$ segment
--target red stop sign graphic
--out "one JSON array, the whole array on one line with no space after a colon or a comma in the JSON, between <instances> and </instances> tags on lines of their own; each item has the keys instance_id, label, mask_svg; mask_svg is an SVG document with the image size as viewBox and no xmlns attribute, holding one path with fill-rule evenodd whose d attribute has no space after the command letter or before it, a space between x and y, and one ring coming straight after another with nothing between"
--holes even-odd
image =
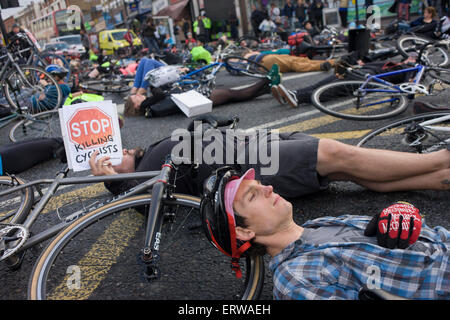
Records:
<instances>
[{"instance_id":1,"label":"red stop sign graphic","mask_svg":"<svg viewBox=\"0 0 450 320\"><path fill-rule=\"evenodd\" d=\"M111 141L114 133L112 118L101 110L94 107L90 107L81 109L74 113L67 123L69 140L75 144L81 145L85 149L101 146Z\"/></svg>"}]
</instances>

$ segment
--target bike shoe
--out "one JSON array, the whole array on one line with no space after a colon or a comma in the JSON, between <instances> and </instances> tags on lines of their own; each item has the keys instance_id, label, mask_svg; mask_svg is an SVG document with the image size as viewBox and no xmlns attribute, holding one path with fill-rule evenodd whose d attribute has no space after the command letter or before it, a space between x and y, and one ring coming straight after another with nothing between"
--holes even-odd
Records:
<instances>
[{"instance_id":1,"label":"bike shoe","mask_svg":"<svg viewBox=\"0 0 450 320\"><path fill-rule=\"evenodd\" d=\"M279 92L278 87L278 85L274 85L276 86L272 86L271 89L272 94L277 101L281 104L285 104L288 102L286 101L285 101Z\"/></svg>"},{"instance_id":2,"label":"bike shoe","mask_svg":"<svg viewBox=\"0 0 450 320\"><path fill-rule=\"evenodd\" d=\"M320 70L323 71L329 71L332 67L331 63L327 61L323 63L320 66Z\"/></svg>"},{"instance_id":3,"label":"bike shoe","mask_svg":"<svg viewBox=\"0 0 450 320\"><path fill-rule=\"evenodd\" d=\"M267 75L270 80L270 86L275 86L280 84L281 82L281 75L279 71L279 67L277 64L273 64L272 68L270 70Z\"/></svg>"},{"instance_id":4,"label":"bike shoe","mask_svg":"<svg viewBox=\"0 0 450 320\"><path fill-rule=\"evenodd\" d=\"M298 107L298 101L295 92L291 91L287 89L281 84L279 85L278 86L278 92L285 101L293 108Z\"/></svg>"}]
</instances>

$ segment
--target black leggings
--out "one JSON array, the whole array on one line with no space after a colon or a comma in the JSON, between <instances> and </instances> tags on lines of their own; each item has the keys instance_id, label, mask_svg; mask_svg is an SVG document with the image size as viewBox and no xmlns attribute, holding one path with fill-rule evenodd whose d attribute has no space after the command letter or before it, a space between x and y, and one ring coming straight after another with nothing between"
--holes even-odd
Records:
<instances>
[{"instance_id":1,"label":"black leggings","mask_svg":"<svg viewBox=\"0 0 450 320\"><path fill-rule=\"evenodd\" d=\"M0 175L4 175L5 173L14 174L20 173L42 162L47 161L55 157L57 151L64 146L61 138L37 138L29 140L17 142L1 146L0 149L1 165L2 169Z\"/></svg>"},{"instance_id":2,"label":"black leggings","mask_svg":"<svg viewBox=\"0 0 450 320\"><path fill-rule=\"evenodd\" d=\"M270 89L269 85L270 81L268 78L264 78L249 86L242 89L213 89L209 98L213 103L213 107L223 105L229 103L247 101L267 93L270 93ZM169 93L166 93L162 88L152 88L152 96L144 100L144 101L140 106L140 111L143 115L148 108L152 111L152 116L156 117L159 116L165 116L181 112L180 110L172 100ZM173 91L170 93L179 93L182 91Z\"/></svg>"}]
</instances>

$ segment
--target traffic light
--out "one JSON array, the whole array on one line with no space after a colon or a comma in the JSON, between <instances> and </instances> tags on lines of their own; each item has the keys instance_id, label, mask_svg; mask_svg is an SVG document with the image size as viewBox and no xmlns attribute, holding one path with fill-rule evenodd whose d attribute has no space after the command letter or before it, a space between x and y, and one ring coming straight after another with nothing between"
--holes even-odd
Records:
<instances>
[{"instance_id":1,"label":"traffic light","mask_svg":"<svg viewBox=\"0 0 450 320\"><path fill-rule=\"evenodd\" d=\"M1 9L5 9L17 7L20 7L19 2L18 0L0 0Z\"/></svg>"}]
</instances>

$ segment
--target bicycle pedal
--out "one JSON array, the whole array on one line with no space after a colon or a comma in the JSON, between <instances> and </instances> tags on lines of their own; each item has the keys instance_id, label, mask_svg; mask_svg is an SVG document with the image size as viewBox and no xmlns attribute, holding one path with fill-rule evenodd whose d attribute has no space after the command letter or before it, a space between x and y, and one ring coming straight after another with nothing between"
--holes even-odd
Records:
<instances>
[{"instance_id":1,"label":"bicycle pedal","mask_svg":"<svg viewBox=\"0 0 450 320\"><path fill-rule=\"evenodd\" d=\"M5 259L4 261L8 269L12 271L16 271L16 270L20 269L21 266L23 262L26 251L22 251L16 255L13 255Z\"/></svg>"}]
</instances>

